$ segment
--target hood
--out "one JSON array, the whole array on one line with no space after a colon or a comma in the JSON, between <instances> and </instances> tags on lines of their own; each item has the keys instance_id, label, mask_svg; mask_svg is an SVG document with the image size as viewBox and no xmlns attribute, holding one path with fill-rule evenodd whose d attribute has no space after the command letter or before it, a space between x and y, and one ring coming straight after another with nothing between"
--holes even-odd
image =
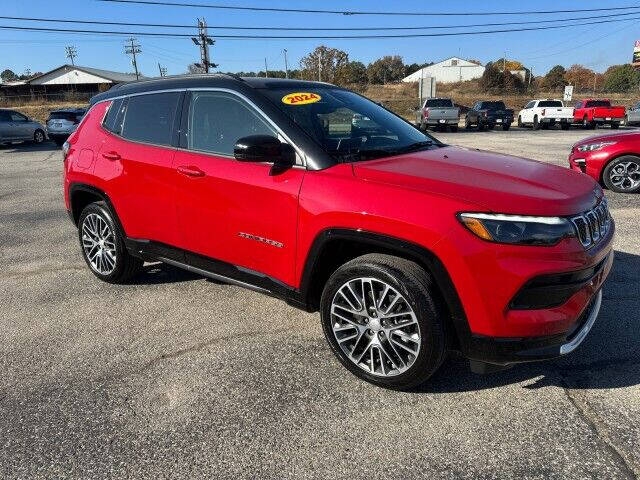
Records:
<instances>
[{"instance_id":1,"label":"hood","mask_svg":"<svg viewBox=\"0 0 640 480\"><path fill-rule=\"evenodd\" d=\"M560 215L570 215L588 210L603 196L601 187L588 176L569 169L523 158L457 147L448 146L440 148L353 164L354 174L365 181L373 181L459 199L474 204L483 209L499 213L551 216Z\"/></svg>"},{"instance_id":2,"label":"hood","mask_svg":"<svg viewBox=\"0 0 640 480\"><path fill-rule=\"evenodd\" d=\"M604 141L640 141L640 132L636 130L634 130L627 132L623 132L603 134L591 136L581 140L573 145L572 149L577 146Z\"/></svg>"}]
</instances>

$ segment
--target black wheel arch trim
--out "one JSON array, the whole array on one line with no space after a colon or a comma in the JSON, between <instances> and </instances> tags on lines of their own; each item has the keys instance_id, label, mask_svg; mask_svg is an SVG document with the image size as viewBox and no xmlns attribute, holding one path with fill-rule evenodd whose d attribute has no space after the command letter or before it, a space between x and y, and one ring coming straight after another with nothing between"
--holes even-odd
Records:
<instances>
[{"instance_id":1,"label":"black wheel arch trim","mask_svg":"<svg viewBox=\"0 0 640 480\"><path fill-rule=\"evenodd\" d=\"M324 248L328 246L330 242L337 240L346 240L360 243L383 249L388 252L412 260L425 267L432 276L437 287L448 310L460 347L464 351L467 344L472 335L463 306L452 280L443 262L430 250L418 244L392 236L358 229L338 228L330 228L320 232L314 240L307 256L300 282L300 293L305 303L311 310L315 310L314 301L310 297L315 270L318 266L318 260Z\"/></svg>"},{"instance_id":2,"label":"black wheel arch trim","mask_svg":"<svg viewBox=\"0 0 640 480\"><path fill-rule=\"evenodd\" d=\"M76 227L81 213L81 211L74 211L73 206L73 197L79 192L85 192L96 196L106 203L111 213L115 224L123 238L126 238L126 233L121 223L116 210L108 195L100 189L92 185L78 182L72 182L69 187L69 199L71 207L68 212L71 219Z\"/></svg>"}]
</instances>

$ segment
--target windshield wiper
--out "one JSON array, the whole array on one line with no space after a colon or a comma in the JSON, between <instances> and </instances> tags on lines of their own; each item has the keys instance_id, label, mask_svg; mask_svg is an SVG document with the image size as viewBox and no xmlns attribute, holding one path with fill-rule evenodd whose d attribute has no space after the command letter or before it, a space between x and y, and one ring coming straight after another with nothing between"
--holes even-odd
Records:
<instances>
[{"instance_id":1,"label":"windshield wiper","mask_svg":"<svg viewBox=\"0 0 640 480\"><path fill-rule=\"evenodd\" d=\"M394 150L394 154L406 153L414 151L419 150L426 147L430 147L434 145L434 142L430 140L426 140L422 141L419 141Z\"/></svg>"}]
</instances>

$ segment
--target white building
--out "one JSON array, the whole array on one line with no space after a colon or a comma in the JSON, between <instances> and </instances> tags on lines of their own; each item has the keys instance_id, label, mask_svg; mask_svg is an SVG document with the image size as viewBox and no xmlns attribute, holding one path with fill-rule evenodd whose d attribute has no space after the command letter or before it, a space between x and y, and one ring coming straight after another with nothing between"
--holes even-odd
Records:
<instances>
[{"instance_id":1,"label":"white building","mask_svg":"<svg viewBox=\"0 0 640 480\"><path fill-rule=\"evenodd\" d=\"M402 82L418 82L421 77L435 77L437 82L446 83L451 83L475 79L481 77L485 69L484 65L479 65L457 57L452 57L421 69L404 78Z\"/></svg>"},{"instance_id":2,"label":"white building","mask_svg":"<svg viewBox=\"0 0 640 480\"><path fill-rule=\"evenodd\" d=\"M63 65L55 69L30 79L26 82L30 85L70 85L93 84L107 84L124 83L136 80L136 76L134 74L115 72L87 67L68 65Z\"/></svg>"}]
</instances>

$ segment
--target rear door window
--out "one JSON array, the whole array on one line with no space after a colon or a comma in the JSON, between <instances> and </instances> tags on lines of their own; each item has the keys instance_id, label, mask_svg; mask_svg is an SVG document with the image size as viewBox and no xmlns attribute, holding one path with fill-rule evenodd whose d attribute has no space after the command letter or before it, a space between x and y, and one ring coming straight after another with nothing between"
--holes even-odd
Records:
<instances>
[{"instance_id":1,"label":"rear door window","mask_svg":"<svg viewBox=\"0 0 640 480\"><path fill-rule=\"evenodd\" d=\"M173 128L181 92L162 93L139 95L130 97L122 112L124 119L121 135L128 140L166 146L171 145ZM121 115L117 115L114 130L118 129L118 120Z\"/></svg>"},{"instance_id":2,"label":"rear door window","mask_svg":"<svg viewBox=\"0 0 640 480\"><path fill-rule=\"evenodd\" d=\"M123 98L113 100L104 119L103 123L103 127L112 132L120 135L121 131L122 119L124 115L124 110L123 106L124 100ZM117 119L120 118L120 122L118 124Z\"/></svg>"},{"instance_id":3,"label":"rear door window","mask_svg":"<svg viewBox=\"0 0 640 480\"><path fill-rule=\"evenodd\" d=\"M276 130L251 106L239 97L230 93L214 91L205 91L203 92L193 92L188 113L188 132L187 137L189 149L213 153L228 156L233 156L235 144L242 137L253 135L267 135L278 137ZM351 116L349 116L349 126L351 121Z\"/></svg>"}]
</instances>

